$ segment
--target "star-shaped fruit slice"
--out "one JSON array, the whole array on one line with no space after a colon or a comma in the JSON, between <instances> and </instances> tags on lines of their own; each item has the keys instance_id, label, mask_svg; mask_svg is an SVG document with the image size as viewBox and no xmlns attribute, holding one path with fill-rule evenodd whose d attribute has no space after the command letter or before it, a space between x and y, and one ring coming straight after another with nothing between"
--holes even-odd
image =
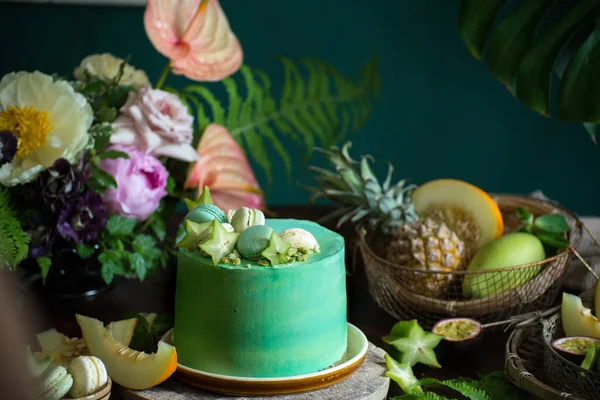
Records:
<instances>
[{"instance_id":1,"label":"star-shaped fruit slice","mask_svg":"<svg viewBox=\"0 0 600 400\"><path fill-rule=\"evenodd\" d=\"M414 374L411 366L407 363L399 363L386 353L384 357L388 371L385 372L385 375L397 383L405 393L413 393L415 392L422 393L423 391L421 387L417 385L418 381Z\"/></svg>"},{"instance_id":2,"label":"star-shaped fruit slice","mask_svg":"<svg viewBox=\"0 0 600 400\"><path fill-rule=\"evenodd\" d=\"M212 221L207 222L203 223L197 223L186 219L184 226L184 233L182 237L180 237L175 246L179 248L183 248L189 250L193 250L197 249L199 244L206 234L205 231L211 227Z\"/></svg>"},{"instance_id":3,"label":"star-shaped fruit slice","mask_svg":"<svg viewBox=\"0 0 600 400\"><path fill-rule=\"evenodd\" d=\"M188 209L188 211L190 211L203 204L208 204L213 205L213 201L211 196L210 191L208 186L204 186L204 188L201 194L198 199L199 200L194 201L186 198L184 201Z\"/></svg>"},{"instance_id":4,"label":"star-shaped fruit slice","mask_svg":"<svg viewBox=\"0 0 600 400\"><path fill-rule=\"evenodd\" d=\"M208 240L203 243L198 247L211 256L213 264L215 266L220 263L223 259L234 251L239 234L235 232L228 232L216 219L212 221L212 231Z\"/></svg>"},{"instance_id":5,"label":"star-shaped fruit slice","mask_svg":"<svg viewBox=\"0 0 600 400\"><path fill-rule=\"evenodd\" d=\"M270 261L271 265L285 264L289 262L288 255L289 250L291 245L280 237L274 230L271 234L269 246L260 254Z\"/></svg>"},{"instance_id":6,"label":"star-shaped fruit slice","mask_svg":"<svg viewBox=\"0 0 600 400\"><path fill-rule=\"evenodd\" d=\"M411 367L418 363L437 368L442 368L438 362L434 349L440 342L444 336L424 331L418 323L416 319L408 321L401 321L395 324L389 335L382 338L383 341L393 346L401 353L400 360L401 364L409 364Z\"/></svg>"}]
</instances>

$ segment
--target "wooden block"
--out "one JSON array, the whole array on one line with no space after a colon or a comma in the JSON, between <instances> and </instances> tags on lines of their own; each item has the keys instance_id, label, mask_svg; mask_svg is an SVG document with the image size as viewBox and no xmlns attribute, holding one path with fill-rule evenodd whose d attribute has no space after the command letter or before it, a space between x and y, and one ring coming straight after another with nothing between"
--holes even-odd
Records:
<instances>
[{"instance_id":1,"label":"wooden block","mask_svg":"<svg viewBox=\"0 0 600 400\"><path fill-rule=\"evenodd\" d=\"M387 369L385 365L384 357L385 351L369 343L368 352L360 369L348 379L330 387L316 391L287 395L271 396L266 398L271 400L385 400L389 389L390 381L384 374ZM142 391L132 391L113 386L113 393L125 400L254 400L265 397L238 397L205 392L182 383L172 378L157 387Z\"/></svg>"}]
</instances>

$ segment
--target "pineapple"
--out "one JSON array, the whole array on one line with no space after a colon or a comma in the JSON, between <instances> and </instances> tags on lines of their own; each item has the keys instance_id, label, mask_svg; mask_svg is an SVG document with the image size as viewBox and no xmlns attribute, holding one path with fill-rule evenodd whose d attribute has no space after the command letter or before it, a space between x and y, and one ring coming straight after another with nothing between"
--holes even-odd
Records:
<instances>
[{"instance_id":1,"label":"pineapple","mask_svg":"<svg viewBox=\"0 0 600 400\"><path fill-rule=\"evenodd\" d=\"M339 218L338 226L348 222L365 226L374 240L370 243L379 244L376 249L377 253L388 261L414 269L415 273L407 278L416 292L428 296L437 297L444 293L451 283L453 274L434 274L424 271L451 271L464 270L467 265L468 250L458 234L449 229L443 220L436 220L428 217L422 220L416 212L412 200L412 193L416 186L408 184L404 179L392 186L391 182L393 167L389 165L387 176L383 182L378 181L369 164L370 156L363 156L360 162L353 160L348 152L351 145L348 141L342 148L332 147L328 150L320 149L336 168L336 173L315 166L310 169L316 172L320 188L307 188L313 192L312 201L319 197L327 198L340 205L339 209L328 215L326 219Z\"/></svg>"}]
</instances>

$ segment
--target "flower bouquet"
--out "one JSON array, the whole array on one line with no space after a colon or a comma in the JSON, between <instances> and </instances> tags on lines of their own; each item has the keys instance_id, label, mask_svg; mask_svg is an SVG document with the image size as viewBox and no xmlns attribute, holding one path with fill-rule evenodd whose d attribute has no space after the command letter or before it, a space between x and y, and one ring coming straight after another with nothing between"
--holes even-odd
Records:
<instances>
[{"instance_id":1,"label":"flower bouquet","mask_svg":"<svg viewBox=\"0 0 600 400\"><path fill-rule=\"evenodd\" d=\"M243 65L242 48L217 0L167 1L149 0L144 16L145 31L155 48L170 60L155 85L151 84L145 72L110 54L97 54L86 57L74 71L73 78L34 72L12 72L0 79L0 267L15 268L25 261L37 264L44 280L60 255L70 255L69 268L80 268L78 260L95 259L97 271L107 284L116 276L143 279L156 268L167 265L173 247L166 237L166 219L182 199L196 197L208 186L215 204L225 210L246 206L261 209L265 207L264 197L244 150L248 151L270 182L271 161L267 153L268 146L274 150L289 173L291 162L283 137L311 151L317 141L329 145L350 132L358 131L367 118L379 89L375 59L363 67L360 79L353 81L342 77L329 65L318 59L282 60L285 75L279 102L271 93L271 81L265 73ZM194 84L178 89L164 86L170 72L200 82L222 82L217 86Z\"/></svg>"}]
</instances>

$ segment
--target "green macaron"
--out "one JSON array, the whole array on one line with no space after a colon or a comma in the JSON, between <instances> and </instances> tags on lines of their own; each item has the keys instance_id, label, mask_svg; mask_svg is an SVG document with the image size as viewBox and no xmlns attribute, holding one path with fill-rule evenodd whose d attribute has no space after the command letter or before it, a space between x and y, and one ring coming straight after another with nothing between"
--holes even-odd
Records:
<instances>
[{"instance_id":1,"label":"green macaron","mask_svg":"<svg viewBox=\"0 0 600 400\"><path fill-rule=\"evenodd\" d=\"M273 229L265 225L254 225L244 230L240 235L237 242L237 249L242 257L249 260L258 260L264 257L261 254L265 249L269 247L271 234Z\"/></svg>"},{"instance_id":2,"label":"green macaron","mask_svg":"<svg viewBox=\"0 0 600 400\"><path fill-rule=\"evenodd\" d=\"M200 224L202 223L209 222L215 219L221 223L229 223L226 214L222 210L215 206L210 204L202 204L187 213L185 220L189 220Z\"/></svg>"},{"instance_id":3,"label":"green macaron","mask_svg":"<svg viewBox=\"0 0 600 400\"><path fill-rule=\"evenodd\" d=\"M61 400L69 391L73 384L73 378L63 366L53 366L41 376L40 389L40 398L47 400Z\"/></svg>"}]
</instances>

